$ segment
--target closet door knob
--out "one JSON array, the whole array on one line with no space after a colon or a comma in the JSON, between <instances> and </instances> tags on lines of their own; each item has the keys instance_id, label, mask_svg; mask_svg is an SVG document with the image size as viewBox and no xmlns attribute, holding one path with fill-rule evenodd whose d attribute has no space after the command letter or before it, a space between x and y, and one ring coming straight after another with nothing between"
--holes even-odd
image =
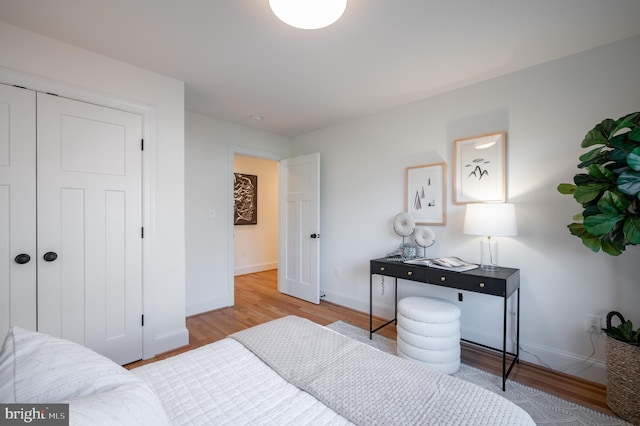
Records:
<instances>
[{"instance_id":1,"label":"closet door knob","mask_svg":"<svg viewBox=\"0 0 640 426\"><path fill-rule=\"evenodd\" d=\"M20 254L15 257L15 262L19 264L25 264L29 262L31 258L30 257L28 254L23 254L25 253L21 254Z\"/></svg>"},{"instance_id":2,"label":"closet door knob","mask_svg":"<svg viewBox=\"0 0 640 426\"><path fill-rule=\"evenodd\" d=\"M48 262L51 262L56 260L58 256L55 252L48 252L44 254L43 259Z\"/></svg>"}]
</instances>

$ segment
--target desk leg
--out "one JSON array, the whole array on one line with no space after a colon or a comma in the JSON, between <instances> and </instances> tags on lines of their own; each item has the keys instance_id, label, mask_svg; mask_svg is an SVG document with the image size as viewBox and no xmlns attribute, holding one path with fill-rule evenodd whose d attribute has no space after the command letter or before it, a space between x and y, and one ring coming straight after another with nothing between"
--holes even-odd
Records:
<instances>
[{"instance_id":1,"label":"desk leg","mask_svg":"<svg viewBox=\"0 0 640 426\"><path fill-rule=\"evenodd\" d=\"M370 274L370 301L369 299L370 305L370 317L369 319L370 331L369 335L371 341L372 339L373 330L372 311L372 278L373 276L374 275Z\"/></svg>"},{"instance_id":2,"label":"desk leg","mask_svg":"<svg viewBox=\"0 0 640 426\"><path fill-rule=\"evenodd\" d=\"M520 364L519 363L519 352L520 344L519 346L520 338L520 288L518 288L517 291L517 315L516 336L516 363Z\"/></svg>"},{"instance_id":3,"label":"desk leg","mask_svg":"<svg viewBox=\"0 0 640 426\"><path fill-rule=\"evenodd\" d=\"M395 297L394 316L395 323L397 326L397 315L398 297L398 279L396 276L395 281Z\"/></svg>"},{"instance_id":4,"label":"desk leg","mask_svg":"<svg viewBox=\"0 0 640 426\"><path fill-rule=\"evenodd\" d=\"M506 348L507 342L507 303L508 299L505 294L504 298L503 319L503 351L502 358L503 356L502 363L502 390L505 391L506 389L506 364L507 346Z\"/></svg>"}]
</instances>

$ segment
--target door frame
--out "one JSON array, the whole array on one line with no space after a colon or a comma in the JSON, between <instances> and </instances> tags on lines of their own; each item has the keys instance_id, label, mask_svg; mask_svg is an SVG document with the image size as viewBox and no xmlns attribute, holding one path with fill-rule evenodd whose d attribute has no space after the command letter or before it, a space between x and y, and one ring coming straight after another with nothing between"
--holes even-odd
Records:
<instances>
[{"instance_id":1,"label":"door frame","mask_svg":"<svg viewBox=\"0 0 640 426\"><path fill-rule=\"evenodd\" d=\"M225 299L225 306L235 306L234 293L235 285L234 266L235 261L234 248L234 226L233 222L234 208L234 193L233 189L234 165L234 158L236 154L249 157L253 157L268 160L279 161L288 157L288 155L264 151L255 148L237 145L228 145L228 159L227 164L228 172L227 180L228 195L227 212L229 219L227 229L227 240L228 244L227 251L229 258L227 264L227 293ZM282 194L278 193L279 202ZM281 261L278 258L278 267Z\"/></svg>"},{"instance_id":2,"label":"door frame","mask_svg":"<svg viewBox=\"0 0 640 426\"><path fill-rule=\"evenodd\" d=\"M156 142L155 138L156 118L155 108L149 105L135 102L110 95L82 88L33 75L15 71L0 67L0 81L6 84L20 86L31 90L59 95L67 98L142 115L143 121L142 131L144 142L144 153L142 157L142 221L144 228L144 237L142 241L142 308L146 324L142 328L142 355L144 360L156 355L154 347L155 336L154 329L154 316L152 298L144 295L151 295L153 286L149 277L145 272L150 270L152 249L156 236L156 219L154 206L156 202L155 183L155 176Z\"/></svg>"}]
</instances>

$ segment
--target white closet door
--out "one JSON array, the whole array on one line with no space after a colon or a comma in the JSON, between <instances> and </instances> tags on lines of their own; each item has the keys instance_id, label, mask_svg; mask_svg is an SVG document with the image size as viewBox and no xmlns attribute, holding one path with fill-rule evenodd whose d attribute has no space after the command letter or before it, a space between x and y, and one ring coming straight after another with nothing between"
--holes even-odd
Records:
<instances>
[{"instance_id":1,"label":"white closet door","mask_svg":"<svg viewBox=\"0 0 640 426\"><path fill-rule=\"evenodd\" d=\"M17 325L32 330L36 329L36 187L36 156L35 107L36 99L35 92L11 86L0 84L0 336L4 336L10 325ZM26 255L31 258L27 263L25 257L15 259L20 255Z\"/></svg>"},{"instance_id":2,"label":"white closet door","mask_svg":"<svg viewBox=\"0 0 640 426\"><path fill-rule=\"evenodd\" d=\"M121 364L142 359L142 270L141 266L142 252L141 236L142 216L142 155L141 150L142 116L55 96L38 93L37 103L38 213L38 330L83 344Z\"/></svg>"}]
</instances>

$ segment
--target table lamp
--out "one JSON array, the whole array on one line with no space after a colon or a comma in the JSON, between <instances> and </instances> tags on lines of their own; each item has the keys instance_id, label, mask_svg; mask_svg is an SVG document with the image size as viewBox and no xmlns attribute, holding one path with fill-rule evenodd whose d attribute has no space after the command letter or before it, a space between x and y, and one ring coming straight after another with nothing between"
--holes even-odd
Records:
<instances>
[{"instance_id":1,"label":"table lamp","mask_svg":"<svg viewBox=\"0 0 640 426\"><path fill-rule=\"evenodd\" d=\"M486 237L481 240L481 268L487 270L496 270L498 267L498 243L494 237L509 236L513 236L517 235L517 228L515 212L515 206L510 203L475 203L466 205L463 234L476 235Z\"/></svg>"}]
</instances>

